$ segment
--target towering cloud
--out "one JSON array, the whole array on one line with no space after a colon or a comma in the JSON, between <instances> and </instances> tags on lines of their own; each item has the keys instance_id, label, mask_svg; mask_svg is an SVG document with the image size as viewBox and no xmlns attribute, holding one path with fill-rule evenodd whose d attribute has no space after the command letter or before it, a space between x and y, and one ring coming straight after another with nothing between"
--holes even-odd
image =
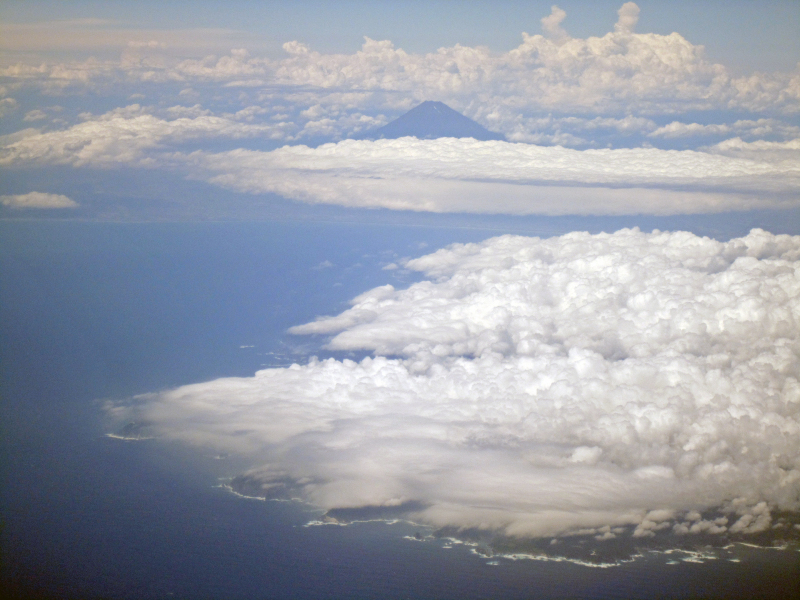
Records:
<instances>
[{"instance_id":1,"label":"towering cloud","mask_svg":"<svg viewBox=\"0 0 800 600\"><path fill-rule=\"evenodd\" d=\"M507 52L492 52L489 48L458 45L423 54L408 52L389 41L366 38L360 50L351 54L323 53L298 40L284 43L285 55L277 58L255 57L243 48L231 49L227 55L178 60L163 55L163 41L153 39L151 31L141 31L142 41L116 39L128 48L118 63L93 60L65 64L23 63L0 67L0 75L15 83L24 83L54 91L69 86L91 86L100 81L143 84L179 82L188 86L212 82L257 92L283 106L296 102L303 96L314 96L304 109L320 104L333 111L347 108L332 96L346 92L361 96L349 111L397 111L428 99L438 99L506 136L534 134L526 120L545 112L618 115L636 113L647 115L702 110L736 110L796 114L800 105L800 74L796 69L786 73L756 73L737 77L724 66L708 60L703 47L675 32L668 35L634 32L640 10L634 2L622 4L614 30L598 37L572 38L561 26L567 13L554 4L549 15L541 19L543 35L522 33L522 43ZM12 27L19 46L34 33L29 25ZM193 37L188 30L182 36Z\"/></svg>"},{"instance_id":2,"label":"towering cloud","mask_svg":"<svg viewBox=\"0 0 800 600\"><path fill-rule=\"evenodd\" d=\"M560 25L562 21L566 18L566 12L555 5L552 5L551 14L541 19L542 28L546 36L558 43L562 43L568 40L570 36Z\"/></svg>"},{"instance_id":3,"label":"towering cloud","mask_svg":"<svg viewBox=\"0 0 800 600\"><path fill-rule=\"evenodd\" d=\"M294 335L328 335L328 349L369 351L375 355L359 362L331 359L260 371L250 378L226 378L135 398L132 403L108 406L117 419L146 422L155 435L249 456L255 467L238 480L267 497L300 497L326 509L371 506L408 506L414 518L436 526L487 528L522 537L593 531L601 539L624 533L645 537L665 528L678 533L749 533L790 527L776 511L800 511L800 237L777 236L758 230L726 244L688 234L622 230L613 234L574 233L550 239L503 236L479 244L455 245L404 264L428 278L402 291L387 285L361 294L344 313L292 328Z\"/></svg>"},{"instance_id":4,"label":"towering cloud","mask_svg":"<svg viewBox=\"0 0 800 600\"><path fill-rule=\"evenodd\" d=\"M639 18L640 8L633 2L627 2L622 5L618 11L619 18L615 26L615 32L620 33L632 33L635 26Z\"/></svg>"}]
</instances>

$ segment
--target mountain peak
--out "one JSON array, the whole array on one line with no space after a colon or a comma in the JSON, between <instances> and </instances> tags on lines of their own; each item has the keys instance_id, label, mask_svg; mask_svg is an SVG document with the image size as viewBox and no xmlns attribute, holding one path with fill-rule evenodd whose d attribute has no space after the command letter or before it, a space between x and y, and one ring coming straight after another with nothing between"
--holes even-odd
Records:
<instances>
[{"instance_id":1,"label":"mountain peak","mask_svg":"<svg viewBox=\"0 0 800 600\"><path fill-rule=\"evenodd\" d=\"M369 137L373 139L396 139L401 137L412 136L421 139L432 139L444 137L465 138L473 138L479 140L505 140L503 135L490 131L471 119L452 109L442 102L434 101L425 101L390 123L374 131Z\"/></svg>"}]
</instances>

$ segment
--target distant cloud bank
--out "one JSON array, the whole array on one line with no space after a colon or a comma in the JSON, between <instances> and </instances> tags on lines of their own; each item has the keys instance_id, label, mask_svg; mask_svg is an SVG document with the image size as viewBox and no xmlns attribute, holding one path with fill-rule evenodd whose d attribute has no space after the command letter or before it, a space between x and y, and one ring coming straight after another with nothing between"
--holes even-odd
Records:
<instances>
[{"instance_id":1,"label":"distant cloud bank","mask_svg":"<svg viewBox=\"0 0 800 600\"><path fill-rule=\"evenodd\" d=\"M282 133L287 141L320 134L346 137L362 131L360 119L365 116L377 119L406 110L424 100L438 99L513 141L591 146L592 140L581 135L580 122L542 127L548 113L570 114L587 121L598 115L624 121L634 115L646 121L657 115L705 111L738 111L788 117L800 113L800 70L733 76L724 65L709 61L702 46L694 44L678 34L636 33L639 8L629 1L620 8L614 30L600 37L574 38L562 25L567 14L556 6L541 21L542 34L522 33L522 44L506 52L492 52L489 48L457 45L426 54L408 53L388 40L365 39L362 49L352 54L328 54L315 51L312 46L295 40L283 44L284 58L255 57L243 47L198 59L177 60L164 50L173 43L144 30L140 41L117 37L122 53L118 61L50 62L15 63L0 67L0 77L16 86L25 85L53 94L81 90L96 91L111 83L135 87L181 85L188 96L210 86L233 95L244 94L256 105L269 107L270 117L284 116L283 122L292 124ZM22 48L35 32L40 39L52 39L55 23L9 26L10 40ZM78 25L84 27L83 37L102 34L104 41L110 34L95 24L64 23L71 40ZM205 35L199 31L172 32L181 46L188 38ZM233 32L208 30L205 36L220 36L235 44Z\"/></svg>"},{"instance_id":2,"label":"distant cloud bank","mask_svg":"<svg viewBox=\"0 0 800 600\"><path fill-rule=\"evenodd\" d=\"M703 48L678 34L637 33L640 7L629 1L619 8L615 27L602 37L576 38L569 34L565 12L556 5L541 20L542 35L523 33L521 45L505 52L459 45L424 54L409 53L387 41L366 38L361 50L351 54L322 53L297 40L283 44L285 55L274 58L254 56L241 47L219 55L188 59L169 54L184 33L170 40L165 32L134 32L120 41L120 60L51 63L43 60L0 65L0 117L18 123L18 130L0 137L0 167L26 168L48 165L112 169L127 167L170 170L188 178L251 194L273 193L302 202L413 211L561 215L678 214L796 208L800 202L800 70L737 76L707 58ZM504 142L445 139L358 140L425 100L441 101L509 140ZM62 27L68 40L85 33L106 41L116 25L101 20L14 25L9 31L22 49L25 39L46 40ZM107 102L88 103L83 113L52 104L53 95L106 99L111 88L139 103L109 109ZM40 106L22 106L18 97L39 98ZM229 31L206 32L226 39Z\"/></svg>"},{"instance_id":3,"label":"distant cloud bank","mask_svg":"<svg viewBox=\"0 0 800 600\"><path fill-rule=\"evenodd\" d=\"M107 408L119 420L149 423L153 434L249 457L256 466L245 475L266 497L296 496L326 509L412 503L415 519L436 526L494 529L519 538L582 533L605 539L625 534L644 538L664 529L678 534L782 532L792 527L779 512L800 510L800 358L800 237L777 236L761 231L724 243L682 232L670 233L623 230L613 234L574 233L550 239L503 236L477 244L455 245L403 264L428 278L401 291L388 285L365 292L343 313L292 328L292 333L327 335L329 349L371 351L375 355L360 362L331 359L260 371L254 377L221 379L146 395Z\"/></svg>"},{"instance_id":4,"label":"distant cloud bank","mask_svg":"<svg viewBox=\"0 0 800 600\"><path fill-rule=\"evenodd\" d=\"M317 147L287 146L269 152L239 149L225 152L168 152L165 147L205 137L237 139L279 134L281 127L246 123L233 116L217 117L190 111L172 120L161 119L134 105L88 120L67 130L42 133L31 128L0 149L0 165L50 164L103 167L128 165L149 168L170 168L193 178L245 193L274 193L305 202L419 211L524 214L682 214L754 209L797 207L800 200L800 147L797 142L745 142L738 137L699 151L662 150L654 148L580 150L497 141L445 138L430 140L349 140Z\"/></svg>"}]
</instances>

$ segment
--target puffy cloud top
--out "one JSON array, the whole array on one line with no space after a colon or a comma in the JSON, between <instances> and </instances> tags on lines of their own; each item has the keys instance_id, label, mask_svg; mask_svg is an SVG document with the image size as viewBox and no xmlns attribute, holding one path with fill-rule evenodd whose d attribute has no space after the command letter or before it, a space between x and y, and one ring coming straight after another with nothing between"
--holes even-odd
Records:
<instances>
[{"instance_id":1,"label":"puffy cloud top","mask_svg":"<svg viewBox=\"0 0 800 600\"><path fill-rule=\"evenodd\" d=\"M168 121L151 114L148 108L134 104L110 111L100 116L82 115L86 120L67 129L45 132L27 129L19 139L14 139L0 149L0 164L8 165L29 162L72 164L77 166L90 165L110 165L120 163L136 163L151 164L152 160L146 153L170 143L174 144L202 138L216 138L281 137L288 127L278 124L256 124L246 122L247 111L223 116L210 115L198 107L172 107L166 111L177 118Z\"/></svg>"},{"instance_id":2,"label":"puffy cloud top","mask_svg":"<svg viewBox=\"0 0 800 600\"><path fill-rule=\"evenodd\" d=\"M487 48L457 45L426 54L411 54L385 40L365 39L362 49L352 54L323 54L296 40L283 45L287 56L278 60L250 56L245 49L235 49L228 55L172 62L144 57L138 52L157 49L159 42L136 43L136 53L126 54L118 65L94 61L65 65L13 65L0 69L0 75L30 81L42 81L57 87L107 76L136 81L218 81L226 84L271 89L276 85L300 89L401 93L419 101L436 97L509 135L517 131L519 114L552 110L560 112L668 112L714 109L734 109L796 113L800 104L800 73L756 73L743 77L732 76L723 65L711 63L701 47L676 34L633 33L640 10L634 2L622 4L614 30L601 37L571 38L561 25L567 14L557 6L540 22L545 36L524 34L522 44L508 52L494 53Z\"/></svg>"},{"instance_id":3,"label":"puffy cloud top","mask_svg":"<svg viewBox=\"0 0 800 600\"><path fill-rule=\"evenodd\" d=\"M632 33L635 26L639 18L640 8L633 2L625 2L618 11L619 18L615 26L615 31L621 33Z\"/></svg>"},{"instance_id":4,"label":"puffy cloud top","mask_svg":"<svg viewBox=\"0 0 800 600\"><path fill-rule=\"evenodd\" d=\"M409 54L387 41L366 40L361 50L352 55L325 55L297 42L284 46L291 56L277 64L273 72L277 82L287 85L407 92L419 99L436 97L460 107L479 103L489 112L530 110L591 111L646 110L651 111L723 108L774 109L796 112L799 88L796 74L774 75L757 74L744 78L731 77L724 66L707 61L701 46L695 46L680 35L636 34L631 31L638 18L638 7L631 2L620 8L620 18L613 31L602 37L570 38L560 26L563 11L557 9L541 23L547 36L523 34L523 44L505 53L493 54L488 49L457 46L426 55Z\"/></svg>"},{"instance_id":5,"label":"puffy cloud top","mask_svg":"<svg viewBox=\"0 0 800 600\"><path fill-rule=\"evenodd\" d=\"M497 529L513 536L544 536L591 530L604 539L623 533L608 527L629 526L634 536L648 536L665 527L677 533L748 533L789 527L773 513L800 509L800 237L776 236L756 229L747 237L723 243L689 234L623 230L613 234L574 233L546 240L509 236L444 249L404 264L429 278L402 291L385 285L360 295L347 312L293 328L293 334L332 334L328 348L370 350L376 355L361 362L313 359L306 365L260 371L253 377L222 379L141 397L130 406L109 407L119 418L145 421L161 436L249 455L258 465L246 476L266 496L294 495L328 509L416 502L413 517L433 525ZM717 511L716 519L703 519L704 511Z\"/></svg>"},{"instance_id":6,"label":"puffy cloud top","mask_svg":"<svg viewBox=\"0 0 800 600\"><path fill-rule=\"evenodd\" d=\"M569 35L560 25L562 21L566 18L566 12L554 5L551 10L551 14L548 16L541 19L542 28L546 36L558 42L564 42L569 39Z\"/></svg>"}]
</instances>

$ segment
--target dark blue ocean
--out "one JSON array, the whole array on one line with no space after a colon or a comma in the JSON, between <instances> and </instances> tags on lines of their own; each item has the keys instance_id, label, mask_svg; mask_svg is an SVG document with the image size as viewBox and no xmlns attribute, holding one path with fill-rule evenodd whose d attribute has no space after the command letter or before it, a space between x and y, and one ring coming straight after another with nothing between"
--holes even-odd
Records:
<instances>
[{"instance_id":1,"label":"dark blue ocean","mask_svg":"<svg viewBox=\"0 0 800 600\"><path fill-rule=\"evenodd\" d=\"M256 369L304 360L320 342L286 336L285 328L344 310L349 299L373 286L409 284L381 267L401 257L425 254L451 242L479 241L502 232L502 227L427 226L297 222L247 223L106 223L20 220L0 222L0 403L2 597L7 598L401 598L791 598L800 591L800 552L739 547L735 562L727 559L692 562L654 553L617 567L597 568L567 562L487 559L460 545L446 550L441 542L414 542L411 524L366 523L343 527L302 527L316 515L311 508L293 502L268 502L239 498L218 485L242 466L179 446L153 440L134 442L109 438L101 402L224 376L252 374ZM552 235L576 227L571 221L549 220L540 227L529 220L519 226L534 234ZM749 224L743 221L719 229L721 239L744 233Z\"/></svg>"}]
</instances>

